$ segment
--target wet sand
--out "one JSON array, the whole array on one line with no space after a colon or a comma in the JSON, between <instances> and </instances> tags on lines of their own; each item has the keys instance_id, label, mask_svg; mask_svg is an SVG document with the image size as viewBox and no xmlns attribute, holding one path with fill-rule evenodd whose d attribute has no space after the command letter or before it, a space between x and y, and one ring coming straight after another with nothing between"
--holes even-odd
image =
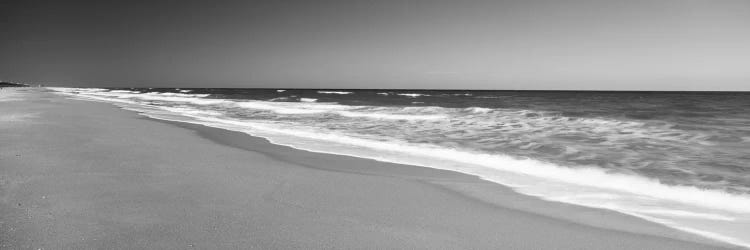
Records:
<instances>
[{"instance_id":1,"label":"wet sand","mask_svg":"<svg viewBox=\"0 0 750 250\"><path fill-rule=\"evenodd\" d=\"M263 139L240 133L190 124L160 121L143 117L109 104L71 100L36 89L24 89L10 101L0 101L0 249L9 249L320 249L324 248L347 249L655 249L719 249L725 245L616 212L545 201L517 194L502 186L455 172L380 162L352 157L313 153L271 144Z\"/></svg>"}]
</instances>

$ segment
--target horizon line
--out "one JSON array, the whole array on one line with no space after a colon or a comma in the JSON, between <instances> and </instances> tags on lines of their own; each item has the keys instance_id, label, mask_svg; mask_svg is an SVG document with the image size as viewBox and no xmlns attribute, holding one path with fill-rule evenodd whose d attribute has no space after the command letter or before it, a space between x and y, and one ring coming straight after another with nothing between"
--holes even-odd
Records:
<instances>
[{"instance_id":1,"label":"horizon line","mask_svg":"<svg viewBox=\"0 0 750 250\"><path fill-rule=\"evenodd\" d=\"M308 88L260 87L130 87L100 86L83 87L79 86L43 86L46 87L62 87L85 88L100 88L123 89L209 89L246 89L269 90L314 90L318 91L325 90L337 90L360 91L426 91L468 91L472 92L485 91L523 92L630 92L645 93L649 92L686 93L750 93L750 90L665 90L597 90L575 89L570 90L554 89L449 89L439 88L431 89L409 88L395 88L391 89L369 88Z\"/></svg>"}]
</instances>

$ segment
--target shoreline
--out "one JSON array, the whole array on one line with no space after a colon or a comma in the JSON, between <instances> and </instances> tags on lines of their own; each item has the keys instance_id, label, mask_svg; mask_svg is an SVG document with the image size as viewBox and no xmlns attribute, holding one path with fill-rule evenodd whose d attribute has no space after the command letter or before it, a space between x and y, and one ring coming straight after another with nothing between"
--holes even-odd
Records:
<instances>
[{"instance_id":1,"label":"shoreline","mask_svg":"<svg viewBox=\"0 0 750 250\"><path fill-rule=\"evenodd\" d=\"M642 235L654 236L705 244L736 247L735 245L683 231L627 214L612 210L588 207L572 204L545 200L516 192L512 188L471 175L454 171L396 163L385 162L353 156L315 152L272 143L268 139L241 132L186 122L165 120L147 117L143 119L164 123L194 131L200 136L219 144L266 155L275 159L300 166L319 170L361 175L370 175L393 178L406 179L423 183L470 200L499 209L507 209L600 229ZM335 162L340 160L344 164L331 164L335 167L328 167L319 161ZM315 163L300 161L298 157L288 156L304 154L303 158ZM351 170L351 162L356 162L360 165ZM313 157L318 154L326 155L322 158ZM385 171L378 168L388 167ZM339 168L347 165L347 169ZM266 144L261 147L257 144Z\"/></svg>"},{"instance_id":2,"label":"shoreline","mask_svg":"<svg viewBox=\"0 0 750 250\"><path fill-rule=\"evenodd\" d=\"M17 242L23 238L49 246L122 246L132 239L142 240L147 247L162 246L175 249L186 235L201 238L213 244L189 244L222 248L236 246L342 248L349 246L432 247L459 246L476 248L503 247L535 248L544 247L606 249L648 248L701 249L728 245L617 212L546 201L516 193L506 187L457 172L382 162L354 157L310 152L270 143L266 139L238 132L192 124L148 118L109 104L73 100L34 89L32 100L12 101L28 103L23 107L10 107L36 115L28 118L32 128L12 127L19 135L3 134L25 146L19 149L6 145L0 149L0 160L19 175L3 173L3 183L16 183L14 188L4 188L0 211L18 220L5 220L1 229L6 231L9 224L20 225L24 230L5 242ZM75 239L58 233L68 226L83 232L81 220L94 223L99 229L82 235L125 235L102 243ZM63 183L42 171L27 172L19 165L38 169L33 163L63 165L64 170L50 169L66 174L73 172L88 177L81 183ZM217 227L240 223L230 235L218 236L205 231L205 221L188 215L199 214L215 216L220 211ZM59 140L72 140L97 145L86 150L112 155L105 157L95 154L98 164L85 165L92 153L59 147L69 144ZM39 234L40 217L32 216L26 220L18 208L39 216L48 210L51 216L65 222ZM102 193L122 198L128 216L112 222L110 217L122 211L122 206L97 206L104 198ZM25 204L39 202L34 194L54 191L57 186L58 200L45 202L56 204L26 208ZM24 161L9 157L6 152L20 152L26 150L45 156ZM101 182L100 177L118 180L116 189ZM66 205L62 211L76 215L71 218L58 218L61 203ZM53 183L41 187L29 185L39 178ZM144 228L161 236L166 239L143 235ZM46 154L51 150L76 152L68 154ZM118 192L122 189L138 191L127 195ZM100 214L86 215L93 206ZM44 147L33 147L41 142L48 142ZM49 131L57 123L61 130ZM102 169L102 164L119 164ZM234 199L248 195L242 202ZM65 118L66 114L82 119ZM29 177L21 182L18 176ZM282 239L296 243L278 242ZM214 205L218 199L221 206Z\"/></svg>"}]
</instances>

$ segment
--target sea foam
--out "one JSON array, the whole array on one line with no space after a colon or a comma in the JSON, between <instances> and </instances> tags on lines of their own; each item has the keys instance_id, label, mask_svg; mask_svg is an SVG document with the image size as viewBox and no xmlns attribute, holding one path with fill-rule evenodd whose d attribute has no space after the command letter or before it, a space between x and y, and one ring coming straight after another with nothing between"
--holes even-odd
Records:
<instances>
[{"instance_id":1,"label":"sea foam","mask_svg":"<svg viewBox=\"0 0 750 250\"><path fill-rule=\"evenodd\" d=\"M427 94L411 93L397 93L396 95L409 97L414 98L424 96L431 96Z\"/></svg>"},{"instance_id":2,"label":"sea foam","mask_svg":"<svg viewBox=\"0 0 750 250\"><path fill-rule=\"evenodd\" d=\"M338 111L337 114L344 116L350 117L365 118L382 119L393 120L429 120L444 119L448 117L444 115L426 115L404 114L382 113L377 113L367 112L369 113L346 111Z\"/></svg>"},{"instance_id":3,"label":"sea foam","mask_svg":"<svg viewBox=\"0 0 750 250\"><path fill-rule=\"evenodd\" d=\"M317 93L324 94L333 94L344 95L351 94L354 92L342 91L317 91Z\"/></svg>"}]
</instances>

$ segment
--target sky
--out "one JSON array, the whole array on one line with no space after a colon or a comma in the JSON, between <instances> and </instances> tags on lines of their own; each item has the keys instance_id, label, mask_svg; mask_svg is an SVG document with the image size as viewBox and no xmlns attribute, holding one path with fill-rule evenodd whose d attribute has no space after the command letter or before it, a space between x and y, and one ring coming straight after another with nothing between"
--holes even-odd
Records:
<instances>
[{"instance_id":1,"label":"sky","mask_svg":"<svg viewBox=\"0 0 750 250\"><path fill-rule=\"evenodd\" d=\"M750 91L750 0L636 0L620 1L596 0L441 1L360 1L356 0L240 1L65 1L9 0L0 2L0 79L4 80L86 87L248 87L281 88L361 88L551 90L733 90Z\"/></svg>"}]
</instances>

